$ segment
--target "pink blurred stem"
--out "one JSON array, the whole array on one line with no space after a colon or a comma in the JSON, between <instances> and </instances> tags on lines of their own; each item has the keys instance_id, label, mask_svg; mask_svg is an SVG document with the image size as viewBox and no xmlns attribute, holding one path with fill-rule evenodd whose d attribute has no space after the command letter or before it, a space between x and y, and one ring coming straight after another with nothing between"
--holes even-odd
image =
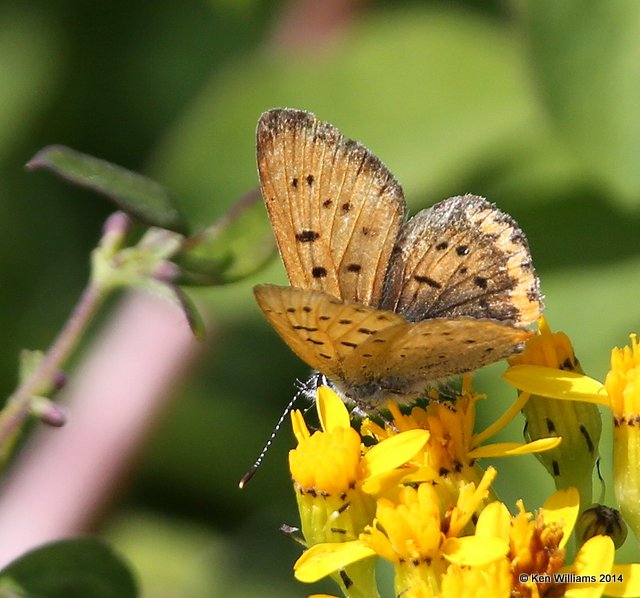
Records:
<instances>
[{"instance_id":1,"label":"pink blurred stem","mask_svg":"<svg viewBox=\"0 0 640 598\"><path fill-rule=\"evenodd\" d=\"M40 426L24 448L6 477L0 491L0 566L5 564L26 551L48 541L87 532L114 492L170 394L173 386L184 374L190 362L203 345L193 339L183 314L163 300L144 294L131 294L86 353L86 358L73 374L65 393L69 421L65 427L57 430Z\"/></svg>"}]
</instances>

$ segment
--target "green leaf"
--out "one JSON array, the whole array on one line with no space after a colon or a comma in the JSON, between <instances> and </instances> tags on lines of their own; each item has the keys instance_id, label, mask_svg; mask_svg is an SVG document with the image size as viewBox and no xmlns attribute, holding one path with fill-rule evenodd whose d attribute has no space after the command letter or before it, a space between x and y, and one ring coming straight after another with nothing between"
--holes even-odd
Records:
<instances>
[{"instance_id":1,"label":"green leaf","mask_svg":"<svg viewBox=\"0 0 640 598\"><path fill-rule=\"evenodd\" d=\"M640 98L640 3L634 0L607 2L576 0L533 0L528 3L528 39L531 46L531 61L540 89L540 93L571 151L582 160L585 170L594 174L622 200L637 205L640 192Z\"/></svg>"},{"instance_id":2,"label":"green leaf","mask_svg":"<svg viewBox=\"0 0 640 598\"><path fill-rule=\"evenodd\" d=\"M29 552L11 563L0 572L0 595L19 596L26 596L34 598L135 598L138 594L136 583L131 572L116 553L104 542L91 538L82 538L54 542ZM21 593L16 593L16 588L20 588Z\"/></svg>"},{"instance_id":3,"label":"green leaf","mask_svg":"<svg viewBox=\"0 0 640 598\"><path fill-rule=\"evenodd\" d=\"M261 269L273 256L275 252L274 237L264 209L260 192L256 189L247 194L234 205L222 218L199 234L186 241L184 252L177 257L176 261L183 269L185 273L184 283L196 283L208 285L228 283L243 279Z\"/></svg>"},{"instance_id":4,"label":"green leaf","mask_svg":"<svg viewBox=\"0 0 640 598\"><path fill-rule=\"evenodd\" d=\"M62 23L49 17L42 11L36 10L26 3L3 3L1 15L0 44L0 159L4 161L8 159L16 145L25 139L26 132L25 127L33 126L35 115L46 108L55 96L62 74L65 70L64 61L51 60L51 56L60 56L64 42L62 36L63 30Z\"/></svg>"},{"instance_id":5,"label":"green leaf","mask_svg":"<svg viewBox=\"0 0 640 598\"><path fill-rule=\"evenodd\" d=\"M206 328L199 311L189 296L178 287L173 287L176 299L179 303L180 307L185 315L191 330L197 340L204 340L206 336Z\"/></svg>"},{"instance_id":6,"label":"green leaf","mask_svg":"<svg viewBox=\"0 0 640 598\"><path fill-rule=\"evenodd\" d=\"M186 225L181 215L175 206L173 198L169 191L156 182L144 176L114 164L60 145L53 145L42 148L28 163L26 168L33 169L44 168L71 182L98 192L112 199L122 210L146 224L184 233L186 229Z\"/></svg>"}]
</instances>

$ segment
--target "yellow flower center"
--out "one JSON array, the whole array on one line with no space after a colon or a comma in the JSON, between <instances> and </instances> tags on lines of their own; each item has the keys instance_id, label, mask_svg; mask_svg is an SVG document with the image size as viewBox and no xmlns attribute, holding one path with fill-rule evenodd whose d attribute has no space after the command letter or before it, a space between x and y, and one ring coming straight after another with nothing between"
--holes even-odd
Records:
<instances>
[{"instance_id":1,"label":"yellow flower center","mask_svg":"<svg viewBox=\"0 0 640 598\"><path fill-rule=\"evenodd\" d=\"M393 563L407 562L415 564L437 557L442 538L438 496L431 484L421 484L417 491L411 487L404 487L400 492L398 504L386 499L379 499L376 514L376 522L360 537L382 557Z\"/></svg>"},{"instance_id":2,"label":"yellow flower center","mask_svg":"<svg viewBox=\"0 0 640 598\"><path fill-rule=\"evenodd\" d=\"M316 432L308 438L301 441L296 448L289 452L289 465L293 479L303 492L315 492L320 494L337 495L345 492L354 487L358 478L361 455L361 442L359 434L352 428L344 428L338 427L329 432Z\"/></svg>"},{"instance_id":3,"label":"yellow flower center","mask_svg":"<svg viewBox=\"0 0 640 598\"><path fill-rule=\"evenodd\" d=\"M553 580L553 574L558 571L563 564L565 553L560 544L564 533L561 525L554 523L545 523L541 513L533 520L530 513L525 512L522 504L519 500L520 513L513 517L510 538L511 545L510 556L513 577L514 589L523 596L531 595L531 590L526 587L530 582L521 587L520 580L520 574L540 574L540 581L536 583L541 597L554 582L545 579Z\"/></svg>"}]
</instances>

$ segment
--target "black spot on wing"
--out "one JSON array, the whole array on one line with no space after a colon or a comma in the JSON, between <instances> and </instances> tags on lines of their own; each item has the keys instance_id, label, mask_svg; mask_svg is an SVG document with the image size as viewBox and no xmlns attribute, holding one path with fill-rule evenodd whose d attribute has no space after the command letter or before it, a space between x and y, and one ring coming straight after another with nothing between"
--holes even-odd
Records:
<instances>
[{"instance_id":1,"label":"black spot on wing","mask_svg":"<svg viewBox=\"0 0 640 598\"><path fill-rule=\"evenodd\" d=\"M414 275L414 280L421 284L426 284L431 287L438 289L442 288L442 284L432 278L428 276L418 275Z\"/></svg>"},{"instance_id":2,"label":"black spot on wing","mask_svg":"<svg viewBox=\"0 0 640 598\"><path fill-rule=\"evenodd\" d=\"M316 231L308 229L305 229L295 235L296 240L300 242L313 242L317 240L321 235Z\"/></svg>"},{"instance_id":3,"label":"black spot on wing","mask_svg":"<svg viewBox=\"0 0 640 598\"><path fill-rule=\"evenodd\" d=\"M348 341L341 341L341 345L352 348L356 348L358 345L359 344Z\"/></svg>"},{"instance_id":4,"label":"black spot on wing","mask_svg":"<svg viewBox=\"0 0 640 598\"><path fill-rule=\"evenodd\" d=\"M480 288L482 289L486 289L488 285L488 281L486 277L476 276L473 280L474 284Z\"/></svg>"}]
</instances>

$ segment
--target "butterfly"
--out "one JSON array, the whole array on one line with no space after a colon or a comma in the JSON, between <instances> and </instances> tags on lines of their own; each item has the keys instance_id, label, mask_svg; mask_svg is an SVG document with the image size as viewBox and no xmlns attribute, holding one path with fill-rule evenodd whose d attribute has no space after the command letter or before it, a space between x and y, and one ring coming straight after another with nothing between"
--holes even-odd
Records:
<instances>
[{"instance_id":1,"label":"butterfly","mask_svg":"<svg viewBox=\"0 0 640 598\"><path fill-rule=\"evenodd\" d=\"M424 395L426 388L459 374L475 370L519 351L532 332L526 328L542 314L542 299L526 238L514 220L482 197L468 194L447 199L407 219L405 199L401 186L381 161L361 144L344 136L337 128L307 112L289 109L274 109L262 114L257 127L257 159L261 189L280 253L291 286L257 285L254 290L258 305L273 328L298 357L326 377L342 398L367 411L381 407L388 398L406 402Z\"/></svg>"}]
</instances>

